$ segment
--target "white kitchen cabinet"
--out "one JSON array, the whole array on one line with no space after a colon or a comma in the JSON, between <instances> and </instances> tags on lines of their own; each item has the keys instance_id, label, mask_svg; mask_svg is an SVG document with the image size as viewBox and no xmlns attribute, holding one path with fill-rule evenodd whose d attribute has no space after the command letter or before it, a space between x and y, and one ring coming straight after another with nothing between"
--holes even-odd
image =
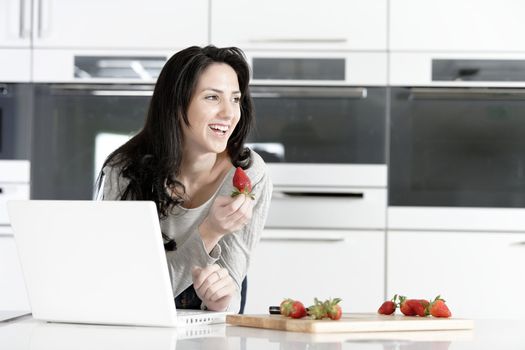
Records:
<instances>
[{"instance_id":1,"label":"white kitchen cabinet","mask_svg":"<svg viewBox=\"0 0 525 350\"><path fill-rule=\"evenodd\" d=\"M409 0L391 0L389 10L389 49L393 51L475 51L506 52L525 51L525 42L522 37L525 30L525 24L520 14L525 13L525 2L521 0L465 0L459 1L451 0L431 1Z\"/></svg>"},{"instance_id":2,"label":"white kitchen cabinet","mask_svg":"<svg viewBox=\"0 0 525 350\"><path fill-rule=\"evenodd\" d=\"M30 310L23 277L16 250L14 238L7 227L0 227L0 310Z\"/></svg>"},{"instance_id":3,"label":"white kitchen cabinet","mask_svg":"<svg viewBox=\"0 0 525 350\"><path fill-rule=\"evenodd\" d=\"M255 253L248 272L248 280L246 313L268 313L268 305L278 305L285 298L292 298L300 300L308 306L313 302L314 296L322 299L339 297L343 299L341 303L344 312L375 312L384 298L384 231L316 230L288 230L266 229Z\"/></svg>"},{"instance_id":4,"label":"white kitchen cabinet","mask_svg":"<svg viewBox=\"0 0 525 350\"><path fill-rule=\"evenodd\" d=\"M103 0L81 1L59 0L34 0L33 21L33 47L38 48L97 48L112 49L137 48L144 49L184 47L191 45L199 45L206 44L208 40L208 0L183 1L179 0L152 0L145 2L141 0Z\"/></svg>"},{"instance_id":5,"label":"white kitchen cabinet","mask_svg":"<svg viewBox=\"0 0 525 350\"><path fill-rule=\"evenodd\" d=\"M30 48L24 49L19 48L11 49L0 48L0 82L4 83L11 82L29 82L31 79L31 52Z\"/></svg>"},{"instance_id":6,"label":"white kitchen cabinet","mask_svg":"<svg viewBox=\"0 0 525 350\"><path fill-rule=\"evenodd\" d=\"M30 49L31 39L31 0L2 0L0 3L0 82L29 82L31 78L30 75L30 62L31 53Z\"/></svg>"},{"instance_id":7,"label":"white kitchen cabinet","mask_svg":"<svg viewBox=\"0 0 525 350\"><path fill-rule=\"evenodd\" d=\"M0 48L29 48L31 43L31 0L2 0L0 3Z\"/></svg>"},{"instance_id":8,"label":"white kitchen cabinet","mask_svg":"<svg viewBox=\"0 0 525 350\"><path fill-rule=\"evenodd\" d=\"M139 0L104 0L82 1L56 0L2 0L0 4L0 47L15 48L72 48L131 49L180 48L192 45L202 45L208 43L208 25L209 9L207 0L184 1L180 0L153 0L146 2Z\"/></svg>"},{"instance_id":9,"label":"white kitchen cabinet","mask_svg":"<svg viewBox=\"0 0 525 350\"><path fill-rule=\"evenodd\" d=\"M432 298L440 294L446 301L454 316L472 318L494 318L523 319L523 310L520 301L525 293L525 280L522 275L525 264L525 233L519 233L478 232L445 231L441 232L431 231L389 231L387 242L387 297L399 294L414 298Z\"/></svg>"},{"instance_id":10,"label":"white kitchen cabinet","mask_svg":"<svg viewBox=\"0 0 525 350\"><path fill-rule=\"evenodd\" d=\"M211 42L218 46L229 46L234 45L246 50L251 49L281 48L288 49L304 49L386 50L386 42L387 0L350 1L326 0L321 3L296 0L281 1L277 0L257 1L228 0L212 1L211 16Z\"/></svg>"}]
</instances>

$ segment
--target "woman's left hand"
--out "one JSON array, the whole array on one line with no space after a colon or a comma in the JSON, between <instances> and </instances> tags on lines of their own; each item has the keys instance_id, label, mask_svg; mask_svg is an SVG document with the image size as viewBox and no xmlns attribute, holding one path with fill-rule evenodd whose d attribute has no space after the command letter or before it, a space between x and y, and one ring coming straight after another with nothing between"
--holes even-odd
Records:
<instances>
[{"instance_id":1,"label":"woman's left hand","mask_svg":"<svg viewBox=\"0 0 525 350\"><path fill-rule=\"evenodd\" d=\"M227 309L237 289L234 282L227 269L223 268L216 264L204 268L198 267L193 268L192 273L193 285L198 297L200 298L209 310L216 311L223 311Z\"/></svg>"}]
</instances>

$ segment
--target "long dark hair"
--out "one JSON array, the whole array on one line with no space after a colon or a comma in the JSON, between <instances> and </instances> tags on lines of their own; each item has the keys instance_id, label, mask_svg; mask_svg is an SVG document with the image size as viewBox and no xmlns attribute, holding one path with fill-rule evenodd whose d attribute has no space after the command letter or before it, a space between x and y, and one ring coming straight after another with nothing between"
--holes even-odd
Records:
<instances>
[{"instance_id":1,"label":"long dark hair","mask_svg":"<svg viewBox=\"0 0 525 350\"><path fill-rule=\"evenodd\" d=\"M246 168L251 164L250 150L244 147L244 143L254 121L253 106L248 86L250 71L243 52L237 47L219 48L212 46L201 47L193 46L174 54L165 64L156 83L145 124L141 131L126 143L111 153L105 161L104 166L109 165L119 167L121 177L128 179L129 183L122 194L121 199L150 200L155 202L160 218L166 217L172 207L184 201L185 187L176 178L179 174L182 158L183 135L182 130L182 123L189 125L187 111L199 78L205 69L214 63L225 63L232 67L237 75L241 96L240 106L241 114L240 119L227 144L227 152L234 165ZM97 181L97 187L99 192L103 174L101 173ZM167 189L171 190L171 196Z\"/></svg>"}]
</instances>

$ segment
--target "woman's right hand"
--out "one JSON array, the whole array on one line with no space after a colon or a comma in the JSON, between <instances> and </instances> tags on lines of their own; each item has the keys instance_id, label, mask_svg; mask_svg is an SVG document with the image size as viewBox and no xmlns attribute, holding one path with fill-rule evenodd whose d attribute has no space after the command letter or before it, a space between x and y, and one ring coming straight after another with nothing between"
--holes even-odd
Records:
<instances>
[{"instance_id":1,"label":"woman's right hand","mask_svg":"<svg viewBox=\"0 0 525 350\"><path fill-rule=\"evenodd\" d=\"M222 236L239 230L246 225L252 216L254 201L244 195L238 195L232 198L228 196L218 196L213 203L209 213L202 223L199 227L201 237L209 253L218 242Z\"/></svg>"}]
</instances>

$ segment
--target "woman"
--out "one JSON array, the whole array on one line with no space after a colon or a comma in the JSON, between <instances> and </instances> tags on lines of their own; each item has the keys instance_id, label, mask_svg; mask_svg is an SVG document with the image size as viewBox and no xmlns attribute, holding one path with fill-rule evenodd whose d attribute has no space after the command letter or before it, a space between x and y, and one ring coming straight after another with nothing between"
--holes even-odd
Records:
<instances>
[{"instance_id":1,"label":"woman","mask_svg":"<svg viewBox=\"0 0 525 350\"><path fill-rule=\"evenodd\" d=\"M249 91L249 69L241 49L208 47L190 47L177 53L168 60L160 74L154 90L145 124L140 132L108 157L99 177L98 186L104 200L150 200L156 203L166 250L167 259L176 303L178 308L201 308L218 311L239 311L241 284L246 275L251 255L260 237L268 211L272 189L272 185L261 157L243 146L254 119L253 107ZM244 194L232 198L232 180L236 167L243 167L252 182L254 200Z\"/></svg>"}]
</instances>

